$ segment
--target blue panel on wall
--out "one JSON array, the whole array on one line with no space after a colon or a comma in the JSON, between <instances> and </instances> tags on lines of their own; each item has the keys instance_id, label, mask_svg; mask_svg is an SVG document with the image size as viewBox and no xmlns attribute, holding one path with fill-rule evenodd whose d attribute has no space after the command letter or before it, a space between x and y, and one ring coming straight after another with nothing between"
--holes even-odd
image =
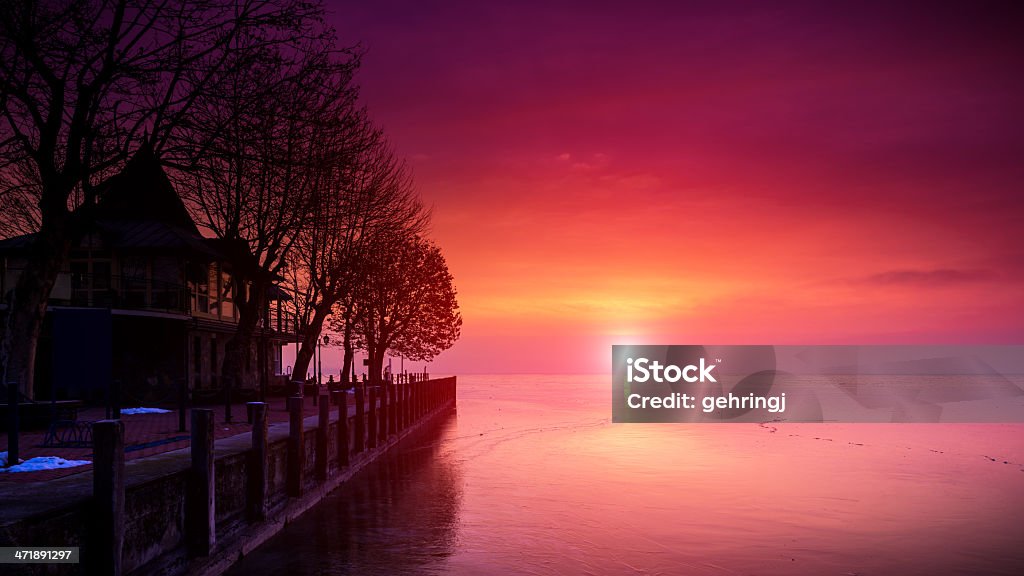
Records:
<instances>
[{"instance_id":1,"label":"blue panel on wall","mask_svg":"<svg viewBox=\"0 0 1024 576\"><path fill-rule=\"evenodd\" d=\"M53 319L53 384L59 396L62 390L70 397L82 397L108 388L112 378L112 315L108 309L59 309L52 311Z\"/></svg>"}]
</instances>

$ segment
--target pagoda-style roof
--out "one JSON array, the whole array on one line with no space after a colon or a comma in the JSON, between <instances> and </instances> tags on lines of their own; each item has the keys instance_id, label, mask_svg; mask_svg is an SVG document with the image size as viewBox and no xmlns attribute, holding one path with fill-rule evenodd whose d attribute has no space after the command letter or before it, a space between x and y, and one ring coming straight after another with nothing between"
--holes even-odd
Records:
<instances>
[{"instance_id":1,"label":"pagoda-style roof","mask_svg":"<svg viewBox=\"0 0 1024 576\"><path fill-rule=\"evenodd\" d=\"M126 164L121 172L98 185L98 199L95 215L97 221L114 220L158 222L172 228L179 228L195 236L200 237L198 228L175 190L152 149L148 144L144 144Z\"/></svg>"},{"instance_id":2,"label":"pagoda-style roof","mask_svg":"<svg viewBox=\"0 0 1024 576\"><path fill-rule=\"evenodd\" d=\"M202 236L149 144L144 144L126 164L123 170L97 186L98 201L93 212L94 220L91 230L99 235L107 247L119 249L187 252L204 258L226 260L228 255L209 239ZM28 234L0 240L0 252L15 252L30 248L36 234Z\"/></svg>"}]
</instances>

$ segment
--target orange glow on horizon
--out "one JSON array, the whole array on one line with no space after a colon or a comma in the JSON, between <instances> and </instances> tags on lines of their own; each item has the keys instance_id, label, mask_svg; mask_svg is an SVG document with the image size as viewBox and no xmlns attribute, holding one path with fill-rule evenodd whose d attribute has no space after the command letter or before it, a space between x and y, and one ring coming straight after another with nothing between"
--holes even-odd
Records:
<instances>
[{"instance_id":1,"label":"orange glow on horizon","mask_svg":"<svg viewBox=\"0 0 1024 576\"><path fill-rule=\"evenodd\" d=\"M611 343L718 343L1024 343L1024 208L1020 200L1024 81L1017 72L1024 64L1016 30L984 14L969 14L987 27L977 35L959 30L965 16L937 18L924 27L916 10L887 9L885 18L855 11L841 19L831 9L754 7L742 20L707 7L655 5L586 8L585 12L535 6L512 12L470 5L418 11L409 21L389 18L382 9L353 10L339 25L370 47L359 76L366 100L415 170L417 187L433 210L432 235L443 249L456 282L464 320L463 338L434 364L437 372L600 372L609 369Z\"/></svg>"}]
</instances>

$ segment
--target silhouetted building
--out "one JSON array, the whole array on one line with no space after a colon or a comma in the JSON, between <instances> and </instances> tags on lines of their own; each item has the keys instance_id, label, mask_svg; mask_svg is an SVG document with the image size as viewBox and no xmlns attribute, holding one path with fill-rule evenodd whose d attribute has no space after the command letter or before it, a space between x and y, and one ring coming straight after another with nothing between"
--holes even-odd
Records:
<instances>
[{"instance_id":1,"label":"silhouetted building","mask_svg":"<svg viewBox=\"0 0 1024 576\"><path fill-rule=\"evenodd\" d=\"M68 265L56 278L36 356L34 398L102 398L111 382L120 382L123 402L152 403L173 402L182 378L197 398L213 399L221 389L219 377L227 340L235 333L238 317L233 296L232 273L255 262L246 245L203 237L153 153L145 148L129 161L124 170L101 185L92 226L74 247ZM259 362L264 359L268 385L283 384L281 353L283 345L297 336L293 316L281 308L288 295L274 285L268 295L268 309L254 339L252 374L259 374ZM0 241L0 294L5 295L15 287L34 235L25 235ZM259 387L259 377L235 385L244 399Z\"/></svg>"}]
</instances>

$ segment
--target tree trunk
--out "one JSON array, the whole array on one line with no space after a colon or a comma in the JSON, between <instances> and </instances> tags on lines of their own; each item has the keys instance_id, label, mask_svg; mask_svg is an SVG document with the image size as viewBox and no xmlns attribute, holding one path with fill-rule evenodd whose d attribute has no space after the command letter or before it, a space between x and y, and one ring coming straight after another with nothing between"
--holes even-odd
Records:
<instances>
[{"instance_id":1,"label":"tree trunk","mask_svg":"<svg viewBox=\"0 0 1024 576\"><path fill-rule=\"evenodd\" d=\"M354 353L354 349L352 343L352 322L346 319L343 338L344 358L342 373L342 378L345 382L349 382L351 378L351 373L353 369Z\"/></svg>"},{"instance_id":2,"label":"tree trunk","mask_svg":"<svg viewBox=\"0 0 1024 576\"><path fill-rule=\"evenodd\" d=\"M329 315L331 310L331 306L321 306L314 309L314 314L306 331L302 336L300 344L300 349L297 355L293 372L293 380L298 374L300 378L304 378L311 361L324 323Z\"/></svg>"},{"instance_id":3,"label":"tree trunk","mask_svg":"<svg viewBox=\"0 0 1024 576\"><path fill-rule=\"evenodd\" d=\"M378 383L382 381L384 359L388 348L382 344L378 344L373 346L368 346L369 358L369 378L371 382Z\"/></svg>"},{"instance_id":4,"label":"tree trunk","mask_svg":"<svg viewBox=\"0 0 1024 576\"><path fill-rule=\"evenodd\" d=\"M343 378L345 382L351 382L352 377L351 373L353 369L354 351L350 344L346 344L344 348L344 356L342 372Z\"/></svg>"},{"instance_id":5,"label":"tree trunk","mask_svg":"<svg viewBox=\"0 0 1024 576\"><path fill-rule=\"evenodd\" d=\"M371 375L370 377L373 382L378 383L382 382L383 378L383 365L385 354L380 353L370 360Z\"/></svg>"},{"instance_id":6,"label":"tree trunk","mask_svg":"<svg viewBox=\"0 0 1024 576\"><path fill-rule=\"evenodd\" d=\"M65 211L58 215L45 216L40 230L32 244L25 269L19 277L11 299L8 303L8 312L0 346L2 351L3 375L7 382L18 382L21 391L27 398L34 398L34 369L37 345L42 328L48 301L57 277L69 257L73 234L70 229L70 215Z\"/></svg>"},{"instance_id":7,"label":"tree trunk","mask_svg":"<svg viewBox=\"0 0 1024 576\"><path fill-rule=\"evenodd\" d=\"M225 355L221 373L225 388L230 386L234 390L239 389L244 382L255 382L252 359L254 337L259 325L259 321L262 315L265 301L266 283L254 281L243 298L236 298L235 304L238 308L239 314L239 320L235 333L225 346ZM241 295L242 291L237 288L244 286L245 280L236 281L236 295Z\"/></svg>"}]
</instances>

